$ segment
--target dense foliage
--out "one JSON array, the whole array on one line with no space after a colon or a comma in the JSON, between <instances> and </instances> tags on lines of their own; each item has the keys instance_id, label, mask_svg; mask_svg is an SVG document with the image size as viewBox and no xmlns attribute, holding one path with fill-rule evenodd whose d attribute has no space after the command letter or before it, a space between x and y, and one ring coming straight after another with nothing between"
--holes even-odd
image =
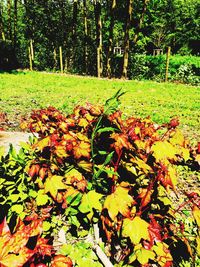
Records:
<instances>
[{"instance_id":1,"label":"dense foliage","mask_svg":"<svg viewBox=\"0 0 200 267\"><path fill-rule=\"evenodd\" d=\"M130 64L129 77L133 79L143 80L145 79L149 79L153 80L162 81L165 79L166 57L165 55L154 56L146 55L136 54L130 57ZM169 68L169 81L176 81L184 83L189 83L194 85L200 83L200 58L193 56L186 56L174 55L170 57Z\"/></svg>"},{"instance_id":2,"label":"dense foliage","mask_svg":"<svg viewBox=\"0 0 200 267\"><path fill-rule=\"evenodd\" d=\"M187 201L178 206L174 207L170 196L173 190L176 194L177 178L176 166L185 165L192 170L198 170L200 161L200 147L192 149L178 128L179 123L177 119L173 119L168 123L161 125L153 123L150 118L142 119L132 117L124 120L121 113L118 109L119 98L122 94L119 90L115 96L107 100L104 107L88 104L84 107L78 106L74 109L73 114L66 116L53 107L33 111L29 119L25 120L21 123L22 128L29 128L35 136L27 143L23 143L20 152L16 153L12 146L6 156L1 156L0 167L1 211L0 242L2 249L0 253L0 266L32 266L103 266L153 266L169 267L187 260L195 264L198 260L200 241L198 230L200 212L199 208L200 202L199 193L195 191L186 191ZM192 211L193 219L189 220L189 225L185 223L182 211L186 207ZM9 223L11 229L9 230L5 217Z\"/></svg>"},{"instance_id":3,"label":"dense foliage","mask_svg":"<svg viewBox=\"0 0 200 267\"><path fill-rule=\"evenodd\" d=\"M153 0L122 1L94 0L96 1L82 0L67 1L59 0L55 1L51 0L46 1L30 0L23 1L19 0L3 0L0 4L0 47L7 48L7 54L12 50L13 55L17 58L13 67L13 57L7 56L4 52L4 59L1 63L0 68L11 68L15 67L30 68L30 57L31 57L33 68L40 70L60 70L60 64L59 47L62 47L63 63L64 71L85 74L105 76L115 75L121 77L125 62L125 49L132 57L135 53L144 54L142 53L152 54L154 49L161 48L165 54L167 46L172 46L172 53L178 53L182 55L186 55L193 54L198 55L199 51L199 2L194 0ZM129 77L137 77L137 73L133 73L131 63L127 68L130 73ZM128 5L132 6L130 18L128 21ZM118 60L121 55L123 60ZM119 65L116 65L116 59Z\"/></svg>"}]
</instances>

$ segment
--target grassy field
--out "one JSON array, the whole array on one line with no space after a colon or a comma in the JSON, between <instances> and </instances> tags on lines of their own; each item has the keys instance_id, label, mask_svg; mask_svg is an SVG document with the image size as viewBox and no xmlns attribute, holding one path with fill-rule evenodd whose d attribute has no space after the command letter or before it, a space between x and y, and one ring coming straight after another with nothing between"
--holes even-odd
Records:
<instances>
[{"instance_id":1,"label":"grassy field","mask_svg":"<svg viewBox=\"0 0 200 267\"><path fill-rule=\"evenodd\" d=\"M112 80L66 75L53 74L34 72L18 72L14 73L0 73L0 112L6 112L10 121L19 121L21 115L26 115L30 113L32 109L37 109L51 105L68 113L72 111L74 106L79 104L83 104L87 102L103 104L107 98L111 97L118 89L122 89L127 93L121 99L121 108L125 116L133 115L139 117L145 117L150 115L153 120L158 123L167 122L174 116L179 117L182 129L189 138L195 140L200 139L200 88L181 84L163 83L159 83L148 81L132 81Z\"/></svg>"}]
</instances>

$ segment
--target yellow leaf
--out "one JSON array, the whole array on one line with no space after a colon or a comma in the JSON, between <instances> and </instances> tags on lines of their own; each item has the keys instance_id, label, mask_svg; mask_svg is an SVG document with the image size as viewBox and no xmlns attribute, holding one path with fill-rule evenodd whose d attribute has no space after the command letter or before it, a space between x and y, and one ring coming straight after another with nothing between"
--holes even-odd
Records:
<instances>
[{"instance_id":1,"label":"yellow leaf","mask_svg":"<svg viewBox=\"0 0 200 267\"><path fill-rule=\"evenodd\" d=\"M65 158L69 156L70 155L66 152L66 148L65 147L60 145L61 146L56 146L55 149L55 154L60 158Z\"/></svg>"},{"instance_id":2,"label":"yellow leaf","mask_svg":"<svg viewBox=\"0 0 200 267\"><path fill-rule=\"evenodd\" d=\"M137 216L132 220L128 218L124 219L124 221L122 231L122 235L125 237L130 237L131 240L133 244L137 245L142 240L140 239L149 240L150 242L150 237L148 229L149 225L146 221L142 219L138 216Z\"/></svg>"},{"instance_id":3,"label":"yellow leaf","mask_svg":"<svg viewBox=\"0 0 200 267\"><path fill-rule=\"evenodd\" d=\"M200 257L200 236L198 235L196 240L197 244L197 253Z\"/></svg>"},{"instance_id":4,"label":"yellow leaf","mask_svg":"<svg viewBox=\"0 0 200 267\"><path fill-rule=\"evenodd\" d=\"M168 248L168 245L163 242L156 242L156 246L155 244L152 248L153 250L156 254L158 258L158 261L161 266L165 266L163 265L168 261L173 261L173 259Z\"/></svg>"},{"instance_id":5,"label":"yellow leaf","mask_svg":"<svg viewBox=\"0 0 200 267\"><path fill-rule=\"evenodd\" d=\"M167 159L172 159L176 160L176 155L177 151L175 147L170 143L167 141L158 141L154 143L151 149L155 158L157 162Z\"/></svg>"},{"instance_id":6,"label":"yellow leaf","mask_svg":"<svg viewBox=\"0 0 200 267\"><path fill-rule=\"evenodd\" d=\"M34 253L34 251L30 251L26 248L22 248L19 255L13 254L12 253L7 255L8 256L3 257L3 259L0 259L0 266L11 267L11 266L20 267L24 265L27 261Z\"/></svg>"},{"instance_id":7,"label":"yellow leaf","mask_svg":"<svg viewBox=\"0 0 200 267\"><path fill-rule=\"evenodd\" d=\"M147 264L150 259L153 260L155 259L155 255L156 256L154 252L150 250L148 250L142 247L143 248L139 249L135 252L136 254L137 259L142 265Z\"/></svg>"},{"instance_id":8,"label":"yellow leaf","mask_svg":"<svg viewBox=\"0 0 200 267\"><path fill-rule=\"evenodd\" d=\"M116 216L117 216L119 212L125 217L128 217L130 214L130 208L135 202L132 197L128 194L129 190L128 188L124 188L120 186L118 186L115 191L115 192L110 195L107 196L104 203L104 209L105 207L108 211L110 218L114 221L116 220Z\"/></svg>"},{"instance_id":9,"label":"yellow leaf","mask_svg":"<svg viewBox=\"0 0 200 267\"><path fill-rule=\"evenodd\" d=\"M146 146L146 142L141 140L135 140L135 142L134 142L136 145L138 149L144 150Z\"/></svg>"},{"instance_id":10,"label":"yellow leaf","mask_svg":"<svg viewBox=\"0 0 200 267\"><path fill-rule=\"evenodd\" d=\"M82 161L77 162L78 166L88 172L92 172L92 163L87 161L81 160Z\"/></svg>"},{"instance_id":11,"label":"yellow leaf","mask_svg":"<svg viewBox=\"0 0 200 267\"><path fill-rule=\"evenodd\" d=\"M81 141L84 141L89 143L90 142L86 135L83 134L79 132L79 133L76 134L77 138Z\"/></svg>"},{"instance_id":12,"label":"yellow leaf","mask_svg":"<svg viewBox=\"0 0 200 267\"><path fill-rule=\"evenodd\" d=\"M94 191L96 190L91 190L93 191L90 191L86 194L83 195L80 206L79 205L79 210L83 213L88 213L89 211L89 214L87 215L89 219L91 219L93 215L93 209L101 211L102 209L102 205L99 201L102 197L103 195L96 192Z\"/></svg>"},{"instance_id":13,"label":"yellow leaf","mask_svg":"<svg viewBox=\"0 0 200 267\"><path fill-rule=\"evenodd\" d=\"M193 215L198 226L199 228L200 226L200 209L195 205L193 209Z\"/></svg>"},{"instance_id":14,"label":"yellow leaf","mask_svg":"<svg viewBox=\"0 0 200 267\"><path fill-rule=\"evenodd\" d=\"M172 189L173 187L174 189L177 184L177 174L175 168L173 168L170 164L168 167L168 176L171 182Z\"/></svg>"},{"instance_id":15,"label":"yellow leaf","mask_svg":"<svg viewBox=\"0 0 200 267\"><path fill-rule=\"evenodd\" d=\"M81 127L86 128L89 124L89 122L84 118L80 118L78 125Z\"/></svg>"},{"instance_id":16,"label":"yellow leaf","mask_svg":"<svg viewBox=\"0 0 200 267\"><path fill-rule=\"evenodd\" d=\"M46 137L41 140L33 145L33 148L36 148L40 150L41 152L45 147L49 146L50 142L50 137L48 137L50 136Z\"/></svg>"},{"instance_id":17,"label":"yellow leaf","mask_svg":"<svg viewBox=\"0 0 200 267\"><path fill-rule=\"evenodd\" d=\"M179 153L185 161L189 160L190 158L190 153L189 149L182 147L176 149L180 152Z\"/></svg>"},{"instance_id":18,"label":"yellow leaf","mask_svg":"<svg viewBox=\"0 0 200 267\"><path fill-rule=\"evenodd\" d=\"M66 185L62 182L63 178L62 176L53 175L55 176L51 176L47 178L45 183L44 185L45 189L44 187L44 192L47 193L49 192L52 196L54 198L56 198L56 196L58 192L58 190L61 190L66 189Z\"/></svg>"},{"instance_id":19,"label":"yellow leaf","mask_svg":"<svg viewBox=\"0 0 200 267\"><path fill-rule=\"evenodd\" d=\"M142 160L137 157L135 158L131 158L131 159L130 161L138 166L136 168L140 170L144 173L146 174L150 172L151 170L152 172L152 169L149 165L144 162L144 160Z\"/></svg>"},{"instance_id":20,"label":"yellow leaf","mask_svg":"<svg viewBox=\"0 0 200 267\"><path fill-rule=\"evenodd\" d=\"M185 139L182 133L179 129L176 129L169 141L171 141L169 142L173 145L178 145L183 146L185 141Z\"/></svg>"},{"instance_id":21,"label":"yellow leaf","mask_svg":"<svg viewBox=\"0 0 200 267\"><path fill-rule=\"evenodd\" d=\"M89 158L90 156L90 151L91 151L90 147L90 143L89 143L82 141L76 146L75 146L73 151L74 153L75 158L78 159L82 157L84 157Z\"/></svg>"}]
</instances>

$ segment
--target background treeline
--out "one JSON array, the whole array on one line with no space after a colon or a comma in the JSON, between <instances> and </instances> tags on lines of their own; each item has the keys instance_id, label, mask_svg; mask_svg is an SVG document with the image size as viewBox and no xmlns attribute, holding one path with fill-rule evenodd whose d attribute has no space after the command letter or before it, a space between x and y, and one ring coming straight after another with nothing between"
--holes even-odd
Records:
<instances>
[{"instance_id":1,"label":"background treeline","mask_svg":"<svg viewBox=\"0 0 200 267\"><path fill-rule=\"evenodd\" d=\"M150 78L162 78L165 55L152 56L156 49L162 49L160 52L165 54L169 45L173 54L177 54L185 56L193 55L193 61L189 63L186 56L184 60L177 57L177 62L173 64L171 76L180 72L187 77L189 73L195 76L199 75L199 62L198 58L200 43L200 2L195 0L69 0L0 0L0 69L27 68L33 68L39 70L61 70L67 72L109 77Z\"/></svg>"}]
</instances>

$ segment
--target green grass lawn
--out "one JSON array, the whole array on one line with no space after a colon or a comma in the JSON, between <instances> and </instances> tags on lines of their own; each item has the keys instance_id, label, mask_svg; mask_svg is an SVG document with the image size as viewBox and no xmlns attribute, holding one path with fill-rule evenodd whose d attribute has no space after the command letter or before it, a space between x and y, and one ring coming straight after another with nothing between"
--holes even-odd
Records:
<instances>
[{"instance_id":1,"label":"green grass lawn","mask_svg":"<svg viewBox=\"0 0 200 267\"><path fill-rule=\"evenodd\" d=\"M200 88L192 86L179 84L167 83L160 83L149 81L134 81L112 80L66 75L53 74L34 72L18 72L14 73L0 73L0 112L6 112L10 121L19 121L20 116L25 115L30 113L32 109L37 109L51 105L63 110L68 113L72 111L74 106L87 102L103 104L106 99L110 97L120 88L127 92L121 98L121 108L125 116L133 115L139 117L145 117L150 115L153 120L158 123L167 122L174 116L178 116L180 120L182 129L189 138L194 140L200 139Z\"/></svg>"}]
</instances>

